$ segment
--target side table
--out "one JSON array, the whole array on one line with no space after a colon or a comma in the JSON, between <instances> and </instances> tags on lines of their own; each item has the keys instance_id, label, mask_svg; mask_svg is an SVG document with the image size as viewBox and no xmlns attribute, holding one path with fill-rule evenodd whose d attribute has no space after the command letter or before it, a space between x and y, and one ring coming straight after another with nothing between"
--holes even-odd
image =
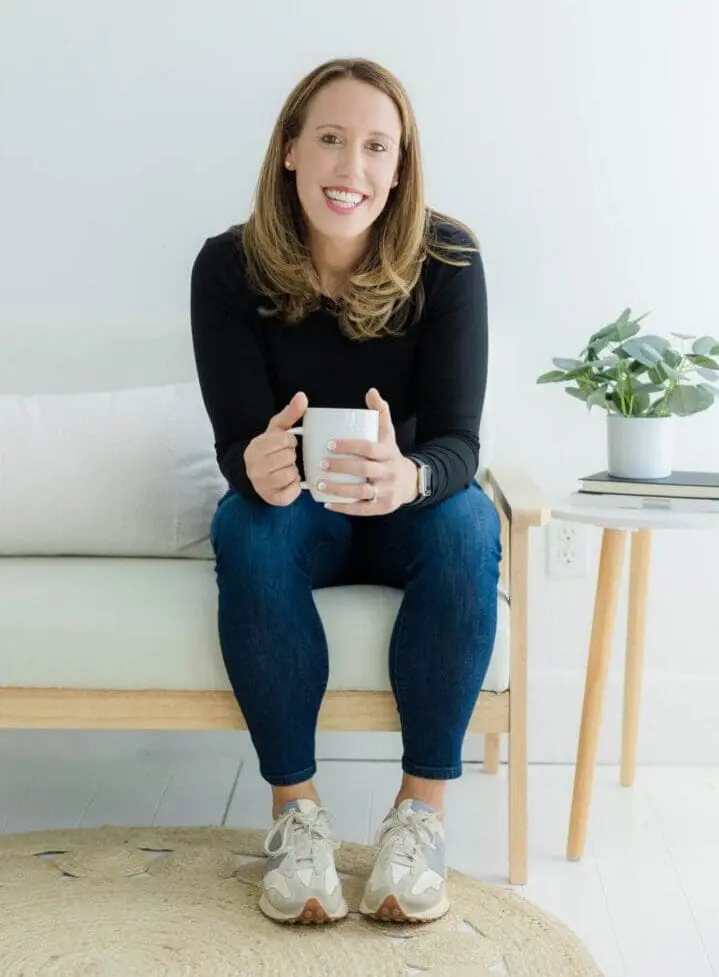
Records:
<instances>
[{"instance_id":1,"label":"side table","mask_svg":"<svg viewBox=\"0 0 719 977\"><path fill-rule=\"evenodd\" d=\"M596 757L616 614L627 533L632 532L629 580L621 764L621 785L631 787L635 776L638 729L652 532L659 529L719 529L719 513L620 508L609 504L602 506L577 505L568 498L552 506L552 518L598 526L603 529L577 755L567 849L568 859L580 859L585 847Z\"/></svg>"}]
</instances>

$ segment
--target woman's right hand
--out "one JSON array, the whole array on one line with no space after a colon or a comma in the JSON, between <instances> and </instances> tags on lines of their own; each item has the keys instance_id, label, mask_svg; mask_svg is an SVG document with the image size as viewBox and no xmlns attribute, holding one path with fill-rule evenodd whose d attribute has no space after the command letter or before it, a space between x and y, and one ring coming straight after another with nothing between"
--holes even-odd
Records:
<instances>
[{"instance_id":1,"label":"woman's right hand","mask_svg":"<svg viewBox=\"0 0 719 977\"><path fill-rule=\"evenodd\" d=\"M289 432L303 416L308 406L308 398L302 392L296 394L283 410L271 418L265 431L253 439L244 451L244 458L248 477L258 495L270 505L286 506L292 503L301 493L300 477L296 462L297 437Z\"/></svg>"}]
</instances>

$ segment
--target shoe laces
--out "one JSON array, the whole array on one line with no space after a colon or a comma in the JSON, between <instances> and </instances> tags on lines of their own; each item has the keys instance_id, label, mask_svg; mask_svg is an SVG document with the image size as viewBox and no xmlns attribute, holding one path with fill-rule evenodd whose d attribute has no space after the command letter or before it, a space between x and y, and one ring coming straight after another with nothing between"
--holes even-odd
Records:
<instances>
[{"instance_id":1,"label":"shoe laces","mask_svg":"<svg viewBox=\"0 0 719 977\"><path fill-rule=\"evenodd\" d=\"M405 858L411 863L415 861L420 854L420 844L433 845L437 817L433 812L408 810L403 811L393 808L390 817L380 826L376 844L384 849L389 859L396 860L398 856Z\"/></svg>"},{"instance_id":2,"label":"shoe laces","mask_svg":"<svg viewBox=\"0 0 719 977\"><path fill-rule=\"evenodd\" d=\"M277 820L265 839L264 848L267 855L273 857L283 854L294 853L297 859L314 859L324 846L328 845L333 849L339 848L340 842L334 839L329 812L324 807L318 807L312 811L305 813L295 810L289 810ZM279 847L271 849L269 843L279 835L281 839Z\"/></svg>"}]
</instances>

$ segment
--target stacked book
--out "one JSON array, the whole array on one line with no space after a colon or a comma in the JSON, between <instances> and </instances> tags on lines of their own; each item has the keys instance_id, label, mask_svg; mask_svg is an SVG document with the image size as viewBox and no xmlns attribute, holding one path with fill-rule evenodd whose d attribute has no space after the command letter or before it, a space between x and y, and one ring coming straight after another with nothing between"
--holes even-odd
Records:
<instances>
[{"instance_id":1,"label":"stacked book","mask_svg":"<svg viewBox=\"0 0 719 977\"><path fill-rule=\"evenodd\" d=\"M719 512L719 473L676 471L664 478L652 480L628 479L610 475L606 470L580 479L578 490L571 495L574 503L589 506L609 506L627 508L678 511Z\"/></svg>"}]
</instances>

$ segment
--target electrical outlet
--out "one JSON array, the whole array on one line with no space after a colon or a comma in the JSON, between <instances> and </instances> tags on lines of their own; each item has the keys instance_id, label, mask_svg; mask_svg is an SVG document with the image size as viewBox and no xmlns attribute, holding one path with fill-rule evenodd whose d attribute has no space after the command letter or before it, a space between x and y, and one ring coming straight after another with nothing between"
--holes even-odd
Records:
<instances>
[{"instance_id":1,"label":"electrical outlet","mask_svg":"<svg viewBox=\"0 0 719 977\"><path fill-rule=\"evenodd\" d=\"M586 529L585 525L558 520L554 520L547 526L546 549L547 564L546 569L547 575L553 579L560 579L584 577L588 576L588 559Z\"/></svg>"}]
</instances>

